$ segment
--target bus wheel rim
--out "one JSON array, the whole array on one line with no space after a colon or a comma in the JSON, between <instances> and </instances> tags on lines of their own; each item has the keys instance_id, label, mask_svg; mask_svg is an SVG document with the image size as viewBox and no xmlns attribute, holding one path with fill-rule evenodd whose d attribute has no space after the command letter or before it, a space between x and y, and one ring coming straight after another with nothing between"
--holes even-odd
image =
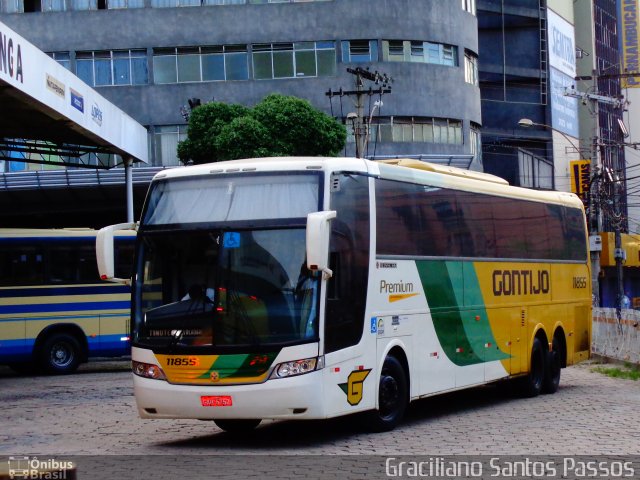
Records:
<instances>
[{"instance_id":1,"label":"bus wheel rim","mask_svg":"<svg viewBox=\"0 0 640 480\"><path fill-rule=\"evenodd\" d=\"M380 411L383 416L387 416L393 413L396 408L398 403L399 393L398 383L394 377L388 375L381 378L380 385L380 396L379 394Z\"/></svg>"},{"instance_id":2,"label":"bus wheel rim","mask_svg":"<svg viewBox=\"0 0 640 480\"><path fill-rule=\"evenodd\" d=\"M59 367L63 367L69 365L73 360L73 353L69 347L69 346L63 343L56 343L51 350L51 360L53 364Z\"/></svg>"}]
</instances>

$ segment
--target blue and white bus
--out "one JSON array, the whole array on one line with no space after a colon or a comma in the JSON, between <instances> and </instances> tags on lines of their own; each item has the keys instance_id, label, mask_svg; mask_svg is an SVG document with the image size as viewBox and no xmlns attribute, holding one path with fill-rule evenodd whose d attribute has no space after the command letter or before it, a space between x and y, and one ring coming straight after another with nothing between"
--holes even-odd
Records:
<instances>
[{"instance_id":1,"label":"blue and white bus","mask_svg":"<svg viewBox=\"0 0 640 480\"><path fill-rule=\"evenodd\" d=\"M124 356L129 354L130 286L123 284L106 284L100 281L96 265L95 250L95 230L86 229L0 229L0 364L6 364L18 371L38 371L55 374L71 372L90 357ZM135 234L131 232L119 232L116 236L115 266L123 277L130 277Z\"/></svg>"}]
</instances>

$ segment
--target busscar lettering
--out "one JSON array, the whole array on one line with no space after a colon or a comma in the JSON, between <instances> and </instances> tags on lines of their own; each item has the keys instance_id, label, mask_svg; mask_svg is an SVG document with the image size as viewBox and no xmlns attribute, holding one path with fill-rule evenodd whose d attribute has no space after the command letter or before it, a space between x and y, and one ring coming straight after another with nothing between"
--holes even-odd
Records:
<instances>
[{"instance_id":1,"label":"busscar lettering","mask_svg":"<svg viewBox=\"0 0 640 480\"><path fill-rule=\"evenodd\" d=\"M548 294L550 289L550 278L548 270L494 270L492 275L493 283L493 292L495 296L529 295Z\"/></svg>"},{"instance_id":2,"label":"busscar lettering","mask_svg":"<svg viewBox=\"0 0 640 480\"><path fill-rule=\"evenodd\" d=\"M7 74L11 78L22 83L24 82L23 71L23 64L22 60L21 47L19 43L14 46L13 39L4 34L0 30L0 72Z\"/></svg>"}]
</instances>

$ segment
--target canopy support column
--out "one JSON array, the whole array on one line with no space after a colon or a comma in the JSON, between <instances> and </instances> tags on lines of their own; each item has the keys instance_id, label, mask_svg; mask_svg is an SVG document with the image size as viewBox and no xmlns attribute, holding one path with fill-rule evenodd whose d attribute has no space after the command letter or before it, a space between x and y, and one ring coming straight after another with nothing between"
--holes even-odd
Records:
<instances>
[{"instance_id":1,"label":"canopy support column","mask_svg":"<svg viewBox=\"0 0 640 480\"><path fill-rule=\"evenodd\" d=\"M125 170L126 201L127 207L127 223L134 223L133 191L132 168L133 162L133 158L127 157L124 162Z\"/></svg>"}]
</instances>

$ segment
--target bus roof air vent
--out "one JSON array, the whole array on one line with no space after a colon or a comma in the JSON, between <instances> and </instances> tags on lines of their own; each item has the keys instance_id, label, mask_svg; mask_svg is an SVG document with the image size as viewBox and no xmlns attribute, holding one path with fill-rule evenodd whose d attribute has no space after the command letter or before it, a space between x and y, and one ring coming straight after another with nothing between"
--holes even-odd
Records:
<instances>
[{"instance_id":1,"label":"bus roof air vent","mask_svg":"<svg viewBox=\"0 0 640 480\"><path fill-rule=\"evenodd\" d=\"M495 175L448 166L412 159L391 159L378 161L381 163L428 171L441 174L454 176L489 182L505 185L509 185L507 181Z\"/></svg>"}]
</instances>

